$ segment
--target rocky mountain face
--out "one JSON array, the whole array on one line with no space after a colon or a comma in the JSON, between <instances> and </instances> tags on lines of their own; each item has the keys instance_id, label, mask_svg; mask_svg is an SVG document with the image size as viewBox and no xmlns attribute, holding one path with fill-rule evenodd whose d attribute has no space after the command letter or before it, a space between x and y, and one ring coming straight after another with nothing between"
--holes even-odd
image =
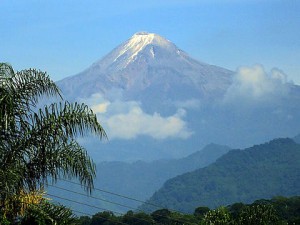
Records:
<instances>
[{"instance_id":1,"label":"rocky mountain face","mask_svg":"<svg viewBox=\"0 0 300 225\"><path fill-rule=\"evenodd\" d=\"M93 109L108 134L109 141L101 144L92 138L81 140L96 161L104 161L121 160L125 161L146 160L150 161L165 158L178 158L183 157L210 143L215 143L229 146L235 148L243 148L279 137L292 137L299 133L300 119L300 87L287 81L285 73L275 68L268 72L260 64L249 67L241 67L235 72L195 60L167 39L152 33L141 32L135 34L129 39L114 49L108 54L85 70L77 74L57 82L67 99L86 102Z\"/></svg>"}]
</instances>

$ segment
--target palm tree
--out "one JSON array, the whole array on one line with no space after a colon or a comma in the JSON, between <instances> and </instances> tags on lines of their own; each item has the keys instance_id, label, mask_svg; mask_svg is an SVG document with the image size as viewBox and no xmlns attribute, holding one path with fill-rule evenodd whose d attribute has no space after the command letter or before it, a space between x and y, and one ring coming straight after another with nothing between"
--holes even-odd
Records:
<instances>
[{"instance_id":1,"label":"palm tree","mask_svg":"<svg viewBox=\"0 0 300 225\"><path fill-rule=\"evenodd\" d=\"M37 190L41 188L49 182L55 182L59 177L70 178L78 178L81 184L87 187L87 191L91 191L93 187L93 180L95 176L95 165L83 147L78 144L76 137L85 135L87 131L97 136L101 139L106 137L105 131L97 120L96 116L86 104L70 103L63 100L59 89L46 73L33 69L23 70L16 73L8 63L0 63L0 179L0 206L3 206L10 197L19 193L22 191L29 192ZM43 96L50 97L55 97L60 99L59 103L55 102L44 106L37 109L37 106Z\"/></svg>"}]
</instances>

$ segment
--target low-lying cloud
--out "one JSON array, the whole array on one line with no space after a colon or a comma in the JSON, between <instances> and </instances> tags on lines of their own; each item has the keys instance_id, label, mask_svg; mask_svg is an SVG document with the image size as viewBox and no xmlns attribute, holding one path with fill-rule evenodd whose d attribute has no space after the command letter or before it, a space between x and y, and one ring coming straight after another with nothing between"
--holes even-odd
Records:
<instances>
[{"instance_id":1,"label":"low-lying cloud","mask_svg":"<svg viewBox=\"0 0 300 225\"><path fill-rule=\"evenodd\" d=\"M181 101L172 102L173 106L178 110L168 116L162 115L158 112L152 113L148 113L143 110L140 102L134 101L124 101L122 98L122 90L115 90L110 93L106 93L105 97L99 93L94 94L88 98L79 100L89 105L96 114L108 135L109 139L124 139L128 140L136 138L140 136L147 136L156 139L178 138L185 139L189 138L193 133L188 127L186 120L186 110L197 110L201 111L206 105L199 99L194 98ZM214 104L214 111L217 115L234 110L237 115L242 115L256 109L257 116L262 115L266 111L260 110L262 105L264 110L268 107L269 116L284 117L288 115L291 120L292 115L286 114L285 110L281 108L281 104L273 104L277 101L280 103L284 102L289 93L289 86L287 80L287 76L280 70L275 68L268 72L260 65L255 65L251 67L240 67L234 76L232 84L228 89L222 101L222 104L210 103L208 104ZM203 118L199 118L205 123L207 119L202 115Z\"/></svg>"},{"instance_id":2,"label":"low-lying cloud","mask_svg":"<svg viewBox=\"0 0 300 225\"><path fill-rule=\"evenodd\" d=\"M159 114L158 112L151 114L144 112L139 103L134 101L122 101L120 100L110 101L106 99L100 94L93 94L89 99L80 99L88 104L97 116L106 131L108 135L109 139L133 139L139 136L149 136L155 139L178 138L185 139L191 136L192 132L188 129L187 124L184 120L185 114L185 110L180 108L172 115L164 117Z\"/></svg>"},{"instance_id":3,"label":"low-lying cloud","mask_svg":"<svg viewBox=\"0 0 300 225\"><path fill-rule=\"evenodd\" d=\"M171 137L183 138L183 139L187 138L192 134L188 130L185 122L183 121L182 116L183 113L180 111L173 115L168 117L162 117L159 113L155 113L152 115L144 113L140 107L136 106L136 107L131 108L129 112L125 114L119 114L113 115L106 120L107 127L108 127L111 138L116 138L131 139L136 137L142 135L150 136L156 139L163 139Z\"/></svg>"},{"instance_id":4,"label":"low-lying cloud","mask_svg":"<svg viewBox=\"0 0 300 225\"><path fill-rule=\"evenodd\" d=\"M251 67L240 67L237 71L234 78L233 83L225 95L224 100L225 102L229 102L237 100L241 100L245 101L249 100L256 101L261 101L273 99L277 97L283 96L287 95L288 90L286 85L287 81L287 76L280 70L276 68L272 69L268 74L265 70L262 65L255 65Z\"/></svg>"}]
</instances>

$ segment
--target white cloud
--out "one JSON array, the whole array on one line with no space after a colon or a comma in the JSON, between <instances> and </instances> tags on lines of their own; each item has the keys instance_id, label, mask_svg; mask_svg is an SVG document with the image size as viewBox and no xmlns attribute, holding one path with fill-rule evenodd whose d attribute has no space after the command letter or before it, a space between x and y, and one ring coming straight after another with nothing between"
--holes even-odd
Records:
<instances>
[{"instance_id":1,"label":"white cloud","mask_svg":"<svg viewBox=\"0 0 300 225\"><path fill-rule=\"evenodd\" d=\"M128 113L124 114L117 114L112 116L108 118L106 122L110 138L119 138L130 139L135 138L140 135L150 136L156 139L163 139L171 137L184 138L188 138L192 133L187 129L186 124L182 119L182 112L180 111L174 115L167 117L163 117L159 114L155 113L152 115L144 113L140 107L132 107Z\"/></svg>"},{"instance_id":2,"label":"white cloud","mask_svg":"<svg viewBox=\"0 0 300 225\"><path fill-rule=\"evenodd\" d=\"M287 82L287 76L284 72L277 68L273 68L271 71L271 78L272 78L278 81L278 82L285 83Z\"/></svg>"},{"instance_id":3,"label":"white cloud","mask_svg":"<svg viewBox=\"0 0 300 225\"><path fill-rule=\"evenodd\" d=\"M89 105L97 115L97 116L107 133L110 140L113 139L132 139L142 135L143 136L149 136L156 139L177 138L185 139L191 136L192 132L188 129L187 124L183 119L185 115L185 109L178 109L176 114L165 117L162 116L158 113L149 114L144 112L138 102L132 101L120 101L122 100L109 101L103 98L102 94L93 94L89 99L80 99Z\"/></svg>"},{"instance_id":4,"label":"white cloud","mask_svg":"<svg viewBox=\"0 0 300 225\"><path fill-rule=\"evenodd\" d=\"M109 102L103 102L105 103L95 104L97 105L92 105L91 109L92 109L94 113L104 113L106 112L108 107L110 104Z\"/></svg>"},{"instance_id":5,"label":"white cloud","mask_svg":"<svg viewBox=\"0 0 300 225\"><path fill-rule=\"evenodd\" d=\"M287 93L287 89L286 85L284 85L287 81L287 76L283 72L276 68L272 69L270 73L268 74L261 65L255 65L251 67L240 67L237 71L232 86L228 90L225 96L225 102L232 101L237 99L252 100L257 100L261 101L272 98L285 95Z\"/></svg>"},{"instance_id":6,"label":"white cloud","mask_svg":"<svg viewBox=\"0 0 300 225\"><path fill-rule=\"evenodd\" d=\"M94 113L104 113L106 112L108 107L110 104L110 102L109 101L104 99L102 95L98 93L94 93L96 94L92 94L89 98L81 99L78 100L81 102L83 102L90 106Z\"/></svg>"}]
</instances>

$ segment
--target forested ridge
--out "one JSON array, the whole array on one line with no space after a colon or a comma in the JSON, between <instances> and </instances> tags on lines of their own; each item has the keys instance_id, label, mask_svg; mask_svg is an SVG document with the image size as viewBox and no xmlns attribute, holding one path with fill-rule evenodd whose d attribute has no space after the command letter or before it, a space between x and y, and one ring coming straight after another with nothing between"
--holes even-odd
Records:
<instances>
[{"instance_id":1,"label":"forested ridge","mask_svg":"<svg viewBox=\"0 0 300 225\"><path fill-rule=\"evenodd\" d=\"M276 139L264 144L254 146L244 150L233 150L222 156L214 163L204 168L178 176L167 181L162 188L155 193L147 203L157 204L187 212L191 212L197 205L202 204L211 207L217 207L221 205L227 205L236 202L240 202L249 203L257 199L264 198L271 198L278 195L289 196L300 195L300 145L288 138ZM140 209L153 211L149 205L143 205Z\"/></svg>"}]
</instances>

